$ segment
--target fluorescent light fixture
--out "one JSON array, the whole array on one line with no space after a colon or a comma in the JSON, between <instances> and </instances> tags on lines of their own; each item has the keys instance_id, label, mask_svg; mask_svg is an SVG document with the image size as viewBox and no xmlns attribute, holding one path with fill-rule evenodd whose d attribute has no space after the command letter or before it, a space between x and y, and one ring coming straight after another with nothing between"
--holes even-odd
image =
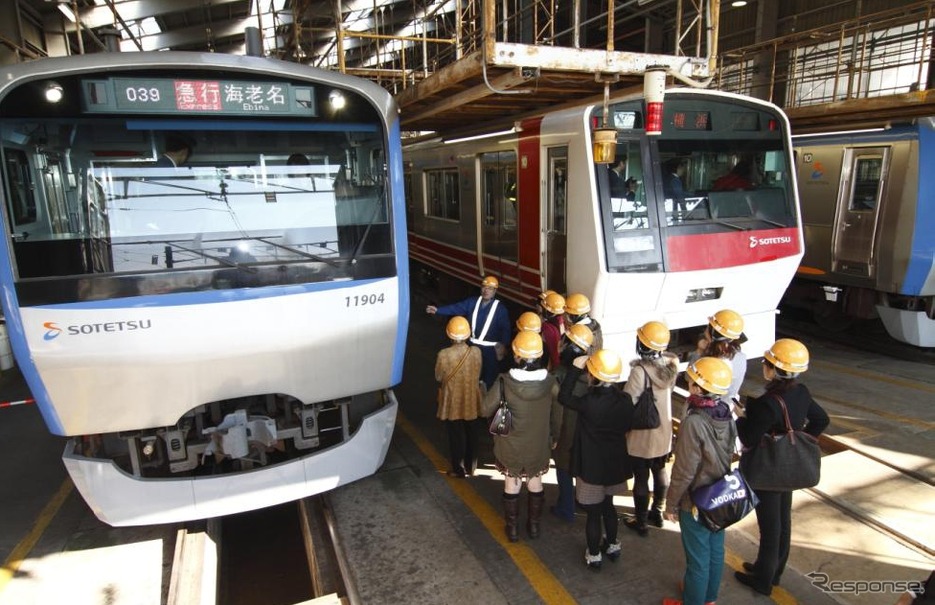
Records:
<instances>
[{"instance_id":1,"label":"fluorescent light fixture","mask_svg":"<svg viewBox=\"0 0 935 605\"><path fill-rule=\"evenodd\" d=\"M77 23L77 19L75 14L67 4L58 4L58 8L63 15L72 23Z\"/></svg>"},{"instance_id":2,"label":"fluorescent light fixture","mask_svg":"<svg viewBox=\"0 0 935 605\"><path fill-rule=\"evenodd\" d=\"M879 132L887 129L883 127L876 128L860 129L855 130L837 131L828 132L810 133L795 134L791 135L791 138L807 137L828 136L849 135L874 132Z\"/></svg>"},{"instance_id":3,"label":"fluorescent light fixture","mask_svg":"<svg viewBox=\"0 0 935 605\"><path fill-rule=\"evenodd\" d=\"M496 132L465 137L461 138L449 139L444 140L444 144L450 144L495 137L516 133L517 131L515 127L510 129Z\"/></svg>"},{"instance_id":4,"label":"fluorescent light fixture","mask_svg":"<svg viewBox=\"0 0 935 605\"><path fill-rule=\"evenodd\" d=\"M747 1L745 0L734 0L731 4L732 7L742 7L747 5Z\"/></svg>"}]
</instances>

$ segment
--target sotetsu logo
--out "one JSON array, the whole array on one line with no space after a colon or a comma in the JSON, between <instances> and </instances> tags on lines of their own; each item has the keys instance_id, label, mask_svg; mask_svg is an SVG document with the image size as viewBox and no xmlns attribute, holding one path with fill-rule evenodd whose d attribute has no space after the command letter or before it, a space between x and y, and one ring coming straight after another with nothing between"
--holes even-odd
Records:
<instances>
[{"instance_id":1,"label":"sotetsu logo","mask_svg":"<svg viewBox=\"0 0 935 605\"><path fill-rule=\"evenodd\" d=\"M770 245L791 243L792 239L791 236L783 236L764 238L758 238L754 236L749 236L749 248L754 248L758 246L763 246Z\"/></svg>"}]
</instances>

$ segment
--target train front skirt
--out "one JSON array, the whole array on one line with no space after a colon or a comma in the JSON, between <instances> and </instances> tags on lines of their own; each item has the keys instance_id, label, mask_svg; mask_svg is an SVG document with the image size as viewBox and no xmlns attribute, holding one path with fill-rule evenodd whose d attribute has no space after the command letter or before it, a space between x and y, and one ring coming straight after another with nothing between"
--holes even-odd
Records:
<instances>
[{"instance_id":1,"label":"train front skirt","mask_svg":"<svg viewBox=\"0 0 935 605\"><path fill-rule=\"evenodd\" d=\"M75 440L69 440L63 453L63 461L76 487L99 519L113 526L127 526L179 522L196 519L211 518L271 506L321 493L352 482L374 473L384 461L393 432L398 408L398 403L392 390L386 390L388 404L364 418L356 433L340 444L304 457L238 474L236 482L228 475L201 477L142 479L129 474L110 461L82 456L75 453Z\"/></svg>"}]
</instances>

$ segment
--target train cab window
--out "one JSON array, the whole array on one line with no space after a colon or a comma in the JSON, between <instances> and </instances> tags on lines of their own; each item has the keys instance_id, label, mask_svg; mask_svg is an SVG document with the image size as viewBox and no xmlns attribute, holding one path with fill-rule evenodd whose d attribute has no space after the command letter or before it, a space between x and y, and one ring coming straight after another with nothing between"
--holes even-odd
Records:
<instances>
[{"instance_id":1,"label":"train cab window","mask_svg":"<svg viewBox=\"0 0 935 605\"><path fill-rule=\"evenodd\" d=\"M426 201L425 214L432 217L456 221L460 221L460 197L459 174L457 169L444 169L440 170L429 170L425 172L425 181Z\"/></svg>"},{"instance_id":2,"label":"train cab window","mask_svg":"<svg viewBox=\"0 0 935 605\"><path fill-rule=\"evenodd\" d=\"M855 163L853 185L849 202L849 211L871 211L875 210L879 201L883 168L883 157L858 157Z\"/></svg>"},{"instance_id":3,"label":"train cab window","mask_svg":"<svg viewBox=\"0 0 935 605\"><path fill-rule=\"evenodd\" d=\"M25 152L19 149L4 148L3 152L9 183L8 193L10 198L8 203L14 225L20 225L34 222L37 217L37 207L35 197L35 187L32 179L32 175Z\"/></svg>"},{"instance_id":4,"label":"train cab window","mask_svg":"<svg viewBox=\"0 0 935 605\"><path fill-rule=\"evenodd\" d=\"M110 99L125 80L113 78L102 80L76 74L57 81L72 93L69 104L51 108L32 100L34 86L21 86L0 99L0 138L3 142L2 178L8 206L18 295L29 304L47 304L168 293L264 287L392 276L397 271L390 191L387 180L385 128L378 109L348 90L348 110L340 116L320 114L311 119L304 101L309 83L272 78L256 86L267 87L274 105L281 104L274 92L287 87L295 93L270 113L211 105L211 111L228 111L225 121L180 104L164 103L124 111L123 106L91 109L96 99ZM176 90L168 78L154 83L165 95ZM174 139L185 139L187 154L175 156ZM111 91L110 96L94 96L101 86ZM458 204L445 208L450 217ZM190 74L194 79L206 77L200 72Z\"/></svg>"},{"instance_id":5,"label":"train cab window","mask_svg":"<svg viewBox=\"0 0 935 605\"><path fill-rule=\"evenodd\" d=\"M615 162L607 168L608 186L613 219L613 231L618 232L649 228L649 214L647 205L639 143L635 141L618 142Z\"/></svg>"}]
</instances>

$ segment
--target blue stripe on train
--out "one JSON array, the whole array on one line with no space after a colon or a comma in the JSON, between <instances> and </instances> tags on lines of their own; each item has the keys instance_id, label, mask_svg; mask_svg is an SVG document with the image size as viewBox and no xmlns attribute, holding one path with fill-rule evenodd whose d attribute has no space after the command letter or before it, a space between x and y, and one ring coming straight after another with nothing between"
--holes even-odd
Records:
<instances>
[{"instance_id":1,"label":"blue stripe on train","mask_svg":"<svg viewBox=\"0 0 935 605\"><path fill-rule=\"evenodd\" d=\"M935 201L935 173L932 169L935 164L935 130L930 120L921 120L918 127L919 137L919 160L918 164L919 176L911 251L906 273L900 293L907 295L919 295L933 269L935 262Z\"/></svg>"}]
</instances>

